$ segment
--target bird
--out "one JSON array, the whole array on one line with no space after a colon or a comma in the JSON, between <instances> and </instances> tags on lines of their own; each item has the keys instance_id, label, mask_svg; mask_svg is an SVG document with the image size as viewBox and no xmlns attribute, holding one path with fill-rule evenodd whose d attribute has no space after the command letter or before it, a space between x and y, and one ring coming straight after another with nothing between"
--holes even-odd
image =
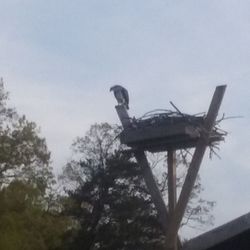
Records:
<instances>
[{"instance_id":1,"label":"bird","mask_svg":"<svg viewBox=\"0 0 250 250\"><path fill-rule=\"evenodd\" d=\"M125 109L129 109L129 97L127 89L126 89L123 87L119 85L115 85L110 88L110 91L113 91L115 98L117 99L118 105L123 105L127 108Z\"/></svg>"}]
</instances>

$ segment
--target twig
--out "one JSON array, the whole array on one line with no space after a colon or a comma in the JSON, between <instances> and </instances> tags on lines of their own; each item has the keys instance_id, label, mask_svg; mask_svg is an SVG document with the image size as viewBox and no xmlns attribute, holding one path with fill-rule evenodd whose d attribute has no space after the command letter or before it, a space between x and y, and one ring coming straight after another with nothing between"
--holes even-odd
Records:
<instances>
[{"instance_id":1,"label":"twig","mask_svg":"<svg viewBox=\"0 0 250 250\"><path fill-rule=\"evenodd\" d=\"M179 114L184 117L185 115L174 105L172 101L170 101L170 103Z\"/></svg>"}]
</instances>

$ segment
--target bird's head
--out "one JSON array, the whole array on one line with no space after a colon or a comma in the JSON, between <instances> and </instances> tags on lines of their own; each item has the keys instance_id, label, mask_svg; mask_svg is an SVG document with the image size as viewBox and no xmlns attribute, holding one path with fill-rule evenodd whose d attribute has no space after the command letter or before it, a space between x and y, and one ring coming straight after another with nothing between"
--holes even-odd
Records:
<instances>
[{"instance_id":1,"label":"bird's head","mask_svg":"<svg viewBox=\"0 0 250 250\"><path fill-rule=\"evenodd\" d=\"M119 85L115 85L111 87L110 90L111 91L115 91L122 88L123 87Z\"/></svg>"}]
</instances>

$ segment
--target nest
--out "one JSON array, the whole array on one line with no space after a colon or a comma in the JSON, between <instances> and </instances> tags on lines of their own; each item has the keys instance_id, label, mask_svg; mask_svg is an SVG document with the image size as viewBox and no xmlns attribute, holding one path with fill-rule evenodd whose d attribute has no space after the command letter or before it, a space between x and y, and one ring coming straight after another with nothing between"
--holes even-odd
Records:
<instances>
[{"instance_id":1,"label":"nest","mask_svg":"<svg viewBox=\"0 0 250 250\"><path fill-rule=\"evenodd\" d=\"M131 118L130 126L124 129L120 135L121 142L134 149L140 149L152 152L159 152L169 150L186 149L196 147L199 138L207 132L204 127L206 115L202 113L194 115L183 114L177 108L177 111L165 110L157 110L151 111L139 118ZM216 123L209 135L207 145L211 147L216 147L217 143L225 139L226 132L219 129L218 123Z\"/></svg>"}]
</instances>

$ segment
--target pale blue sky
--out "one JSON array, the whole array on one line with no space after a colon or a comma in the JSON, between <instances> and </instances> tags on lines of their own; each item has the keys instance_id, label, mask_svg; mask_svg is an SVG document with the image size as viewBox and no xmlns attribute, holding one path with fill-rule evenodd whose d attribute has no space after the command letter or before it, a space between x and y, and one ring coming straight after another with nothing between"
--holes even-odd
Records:
<instances>
[{"instance_id":1,"label":"pale blue sky","mask_svg":"<svg viewBox=\"0 0 250 250\"><path fill-rule=\"evenodd\" d=\"M124 1L114 0L69 1L63 0L0 0L0 74L6 82L6 87L11 93L11 101L21 113L27 114L28 118L39 124L52 152L55 171L59 172L62 166L70 156L69 146L75 137L84 133L92 123L101 121L118 122L114 108L115 100L109 92L110 85L119 83L127 87L131 97L131 115L139 115L156 108L169 108L170 99L184 112L195 113L206 110L216 85L221 84L229 84L221 110L228 115L243 115L244 119L224 121L224 128L231 133L226 139L226 143L222 143L220 153L222 160L205 161L200 172L205 188L204 196L218 202L214 213L216 217L216 226L249 211L250 205L249 181L250 177L250 134L249 130L250 118L250 2L246 0L164 0L128 0Z\"/></svg>"}]
</instances>

